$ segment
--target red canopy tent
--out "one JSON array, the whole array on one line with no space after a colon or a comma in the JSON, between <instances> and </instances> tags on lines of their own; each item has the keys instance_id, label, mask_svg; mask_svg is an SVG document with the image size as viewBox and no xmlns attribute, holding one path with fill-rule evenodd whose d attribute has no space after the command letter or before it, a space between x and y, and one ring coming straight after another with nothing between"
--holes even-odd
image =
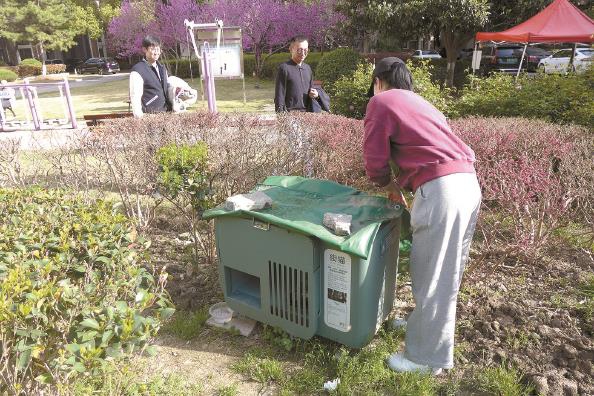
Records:
<instances>
[{"instance_id":1,"label":"red canopy tent","mask_svg":"<svg viewBox=\"0 0 594 396\"><path fill-rule=\"evenodd\" d=\"M555 43L594 43L594 21L583 12L567 0L555 0L539 13L526 21L516 26L501 32L480 32L476 34L476 41L501 41L525 43L524 53L528 43L540 43L544 42ZM524 54L522 58L523 62Z\"/></svg>"},{"instance_id":2,"label":"red canopy tent","mask_svg":"<svg viewBox=\"0 0 594 396\"><path fill-rule=\"evenodd\" d=\"M476 41L505 41L523 43L550 42L561 43L586 42L594 42L594 21L583 12L567 0L555 0L548 6L539 13L526 21L516 26L501 32L480 32L476 34Z\"/></svg>"}]
</instances>

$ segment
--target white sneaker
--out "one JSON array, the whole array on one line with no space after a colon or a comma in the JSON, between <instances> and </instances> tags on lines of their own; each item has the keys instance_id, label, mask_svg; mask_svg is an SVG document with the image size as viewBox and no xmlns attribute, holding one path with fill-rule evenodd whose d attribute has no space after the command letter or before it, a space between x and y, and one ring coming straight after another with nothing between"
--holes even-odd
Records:
<instances>
[{"instance_id":1,"label":"white sneaker","mask_svg":"<svg viewBox=\"0 0 594 396\"><path fill-rule=\"evenodd\" d=\"M404 319L400 318L394 318L396 319L392 319L389 323L389 327L394 330L401 329L406 329L407 323L408 322Z\"/></svg>"},{"instance_id":2,"label":"white sneaker","mask_svg":"<svg viewBox=\"0 0 594 396\"><path fill-rule=\"evenodd\" d=\"M431 374L435 376L439 375L443 372L442 368L433 368L425 365L421 365L413 362L404 357L402 353L396 353L389 356L386 361L388 365L393 371L400 372L418 372L424 374Z\"/></svg>"}]
</instances>

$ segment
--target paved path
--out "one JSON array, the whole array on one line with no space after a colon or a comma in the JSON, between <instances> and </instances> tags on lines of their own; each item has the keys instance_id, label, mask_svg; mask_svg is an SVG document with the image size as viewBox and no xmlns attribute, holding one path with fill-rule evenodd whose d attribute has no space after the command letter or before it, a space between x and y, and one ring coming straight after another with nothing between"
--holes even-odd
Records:
<instances>
[{"instance_id":1,"label":"paved path","mask_svg":"<svg viewBox=\"0 0 594 396\"><path fill-rule=\"evenodd\" d=\"M85 75L75 76L71 75L69 78L70 89L81 87L91 87L98 84L107 82L120 80L129 78L129 72L120 73L109 75ZM57 92L56 86L45 86L41 85L37 87L38 94L49 92ZM17 95L20 96L18 90L17 91ZM35 83L35 80L30 82Z\"/></svg>"},{"instance_id":2,"label":"paved path","mask_svg":"<svg viewBox=\"0 0 594 396\"><path fill-rule=\"evenodd\" d=\"M0 132L0 146L12 145L15 144L19 146L21 150L43 150L54 149L61 147L76 146L82 137L89 133L89 129L85 126L78 129L51 129L35 131L28 130L26 131Z\"/></svg>"}]
</instances>

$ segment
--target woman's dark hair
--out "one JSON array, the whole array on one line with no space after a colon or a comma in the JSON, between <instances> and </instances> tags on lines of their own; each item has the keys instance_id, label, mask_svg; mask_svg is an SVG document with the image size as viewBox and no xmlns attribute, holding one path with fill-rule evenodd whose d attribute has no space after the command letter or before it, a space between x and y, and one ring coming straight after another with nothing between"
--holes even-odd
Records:
<instances>
[{"instance_id":1,"label":"woman's dark hair","mask_svg":"<svg viewBox=\"0 0 594 396\"><path fill-rule=\"evenodd\" d=\"M148 35L143 38L142 45L143 48L149 48L153 46L160 47L161 43L160 39L156 37L151 35Z\"/></svg>"},{"instance_id":2,"label":"woman's dark hair","mask_svg":"<svg viewBox=\"0 0 594 396\"><path fill-rule=\"evenodd\" d=\"M401 89L413 91L413 80L412 76L410 72L404 63L396 62L391 65L390 70L384 72L377 75L377 79L378 78L387 84L391 88Z\"/></svg>"}]
</instances>

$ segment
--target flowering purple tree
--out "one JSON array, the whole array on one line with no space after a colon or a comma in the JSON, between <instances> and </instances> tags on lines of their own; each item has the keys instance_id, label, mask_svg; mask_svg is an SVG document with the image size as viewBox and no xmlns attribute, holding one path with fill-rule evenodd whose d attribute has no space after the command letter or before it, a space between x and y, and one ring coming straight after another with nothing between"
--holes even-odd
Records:
<instances>
[{"instance_id":1,"label":"flowering purple tree","mask_svg":"<svg viewBox=\"0 0 594 396\"><path fill-rule=\"evenodd\" d=\"M134 1L124 0L121 7L119 16L112 19L108 26L109 45L120 57L128 57L141 53L142 38L148 33L152 33L151 25L155 17L155 4L154 0L144 0Z\"/></svg>"},{"instance_id":2,"label":"flowering purple tree","mask_svg":"<svg viewBox=\"0 0 594 396\"><path fill-rule=\"evenodd\" d=\"M335 11L336 0L315 0L307 4L300 2L285 2L281 0L217 0L198 6L194 0L170 0L166 3L159 0L123 0L120 15L112 20L108 27L109 41L117 54L124 57L142 53L141 48L142 38L149 33L160 37L163 43L163 49L176 56L178 44L186 42L186 33L183 22L185 18L200 23L212 22L221 18L226 26L241 26L243 35L243 48L254 53L256 62L256 75L260 77L265 59L272 54L286 47L291 37L301 35L307 37L313 46L324 48L331 34L345 17Z\"/></svg>"},{"instance_id":3,"label":"flowering purple tree","mask_svg":"<svg viewBox=\"0 0 594 396\"><path fill-rule=\"evenodd\" d=\"M256 75L260 77L265 59L273 53L285 48L291 37L302 35L309 38L312 44L321 46L325 43L327 33L341 21L341 15L334 11L335 0L320 0L307 4L296 2L286 3L279 0L216 0L212 3L203 5L200 9L200 16L202 20L222 19L227 26L234 25L242 27L244 49L253 51L256 63L255 67Z\"/></svg>"},{"instance_id":4,"label":"flowering purple tree","mask_svg":"<svg viewBox=\"0 0 594 396\"><path fill-rule=\"evenodd\" d=\"M153 27L156 31L156 35L161 38L163 48L169 51L174 56L179 57L178 44L187 43L187 31L184 25L184 19L195 20L199 19L199 11L198 6L195 0L169 0L168 4L159 2L158 3L155 10L156 16Z\"/></svg>"},{"instance_id":5,"label":"flowering purple tree","mask_svg":"<svg viewBox=\"0 0 594 396\"><path fill-rule=\"evenodd\" d=\"M113 18L108 27L109 42L118 55L124 57L141 54L142 38L148 34L153 34L161 39L163 50L174 56L178 55L178 44L186 41L186 31L184 25L184 19L198 19L198 6L194 0L170 0L167 4L160 1L150 0L137 0L133 1L125 0L122 4L119 17Z\"/></svg>"}]
</instances>

